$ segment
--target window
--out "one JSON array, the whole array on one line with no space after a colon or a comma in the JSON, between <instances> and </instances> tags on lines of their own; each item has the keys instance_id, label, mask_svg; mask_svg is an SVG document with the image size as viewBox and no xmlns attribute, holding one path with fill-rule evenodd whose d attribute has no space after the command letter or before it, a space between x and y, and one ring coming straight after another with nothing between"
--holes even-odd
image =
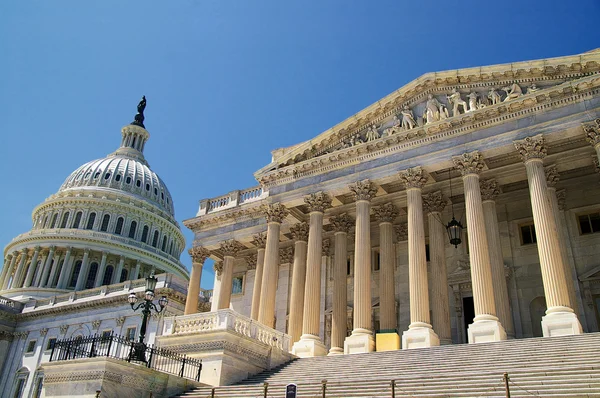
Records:
<instances>
[{"instance_id":1,"label":"window","mask_svg":"<svg viewBox=\"0 0 600 398\"><path fill-rule=\"evenodd\" d=\"M104 179L107 180L109 179L111 175L109 171L108 173L105 174Z\"/></svg>"},{"instance_id":2,"label":"window","mask_svg":"<svg viewBox=\"0 0 600 398\"><path fill-rule=\"evenodd\" d=\"M580 230L580 234L582 235L600 232L600 213L590 213L592 214L579 215L578 218Z\"/></svg>"},{"instance_id":3,"label":"window","mask_svg":"<svg viewBox=\"0 0 600 398\"><path fill-rule=\"evenodd\" d=\"M99 178L101 173L100 172L96 172L94 176L94 179L98 179Z\"/></svg>"},{"instance_id":4,"label":"window","mask_svg":"<svg viewBox=\"0 0 600 398\"><path fill-rule=\"evenodd\" d=\"M154 194L157 195L158 195L158 191L157 188L154 188Z\"/></svg>"},{"instance_id":5,"label":"window","mask_svg":"<svg viewBox=\"0 0 600 398\"><path fill-rule=\"evenodd\" d=\"M521 245L535 244L537 241L536 237L535 228L533 224L528 224L524 225L519 225L521 237Z\"/></svg>"},{"instance_id":6,"label":"window","mask_svg":"<svg viewBox=\"0 0 600 398\"><path fill-rule=\"evenodd\" d=\"M148 235L148 226L144 226L141 239L142 242L147 243Z\"/></svg>"},{"instance_id":7,"label":"window","mask_svg":"<svg viewBox=\"0 0 600 398\"><path fill-rule=\"evenodd\" d=\"M425 245L425 249L426 261L429 262L430 260L430 248L429 244L427 244Z\"/></svg>"},{"instance_id":8,"label":"window","mask_svg":"<svg viewBox=\"0 0 600 398\"><path fill-rule=\"evenodd\" d=\"M14 392L13 398L21 398L24 388L27 377L26 376L24 377L19 377L16 381L15 394Z\"/></svg>"},{"instance_id":9,"label":"window","mask_svg":"<svg viewBox=\"0 0 600 398\"><path fill-rule=\"evenodd\" d=\"M381 260L379 251L374 253L373 269L374 271L378 271L380 270Z\"/></svg>"},{"instance_id":10,"label":"window","mask_svg":"<svg viewBox=\"0 0 600 398\"><path fill-rule=\"evenodd\" d=\"M347 275L351 275L352 267L351 260L349 257L347 260Z\"/></svg>"},{"instance_id":11,"label":"window","mask_svg":"<svg viewBox=\"0 0 600 398\"><path fill-rule=\"evenodd\" d=\"M166 248L167 240L167 236L165 236L167 235L163 236L163 238L161 250L164 252Z\"/></svg>"},{"instance_id":12,"label":"window","mask_svg":"<svg viewBox=\"0 0 600 398\"><path fill-rule=\"evenodd\" d=\"M128 275L128 271L125 269L124 269L121 271L121 275L119 283L120 282L125 282L123 281L127 280Z\"/></svg>"},{"instance_id":13,"label":"window","mask_svg":"<svg viewBox=\"0 0 600 398\"><path fill-rule=\"evenodd\" d=\"M123 227L124 221L123 217L119 217L117 220L115 230L115 234L120 235L121 235Z\"/></svg>"},{"instance_id":14,"label":"window","mask_svg":"<svg viewBox=\"0 0 600 398\"><path fill-rule=\"evenodd\" d=\"M104 330L101 334L101 342L107 342L109 341L112 334L112 330Z\"/></svg>"},{"instance_id":15,"label":"window","mask_svg":"<svg viewBox=\"0 0 600 398\"><path fill-rule=\"evenodd\" d=\"M55 228L56 226L58 215L59 214L54 214L54 217L53 215L52 220L50 228Z\"/></svg>"},{"instance_id":16,"label":"window","mask_svg":"<svg viewBox=\"0 0 600 398\"><path fill-rule=\"evenodd\" d=\"M86 227L86 229L90 230L93 229L94 224L96 216L96 213L92 212L93 213L90 213Z\"/></svg>"},{"instance_id":17,"label":"window","mask_svg":"<svg viewBox=\"0 0 600 398\"><path fill-rule=\"evenodd\" d=\"M47 350L52 350L57 340L57 338L49 338L47 342L46 349Z\"/></svg>"},{"instance_id":18,"label":"window","mask_svg":"<svg viewBox=\"0 0 600 398\"><path fill-rule=\"evenodd\" d=\"M171 241L170 246L170 250L169 250L172 255L175 255L173 251L173 241Z\"/></svg>"},{"instance_id":19,"label":"window","mask_svg":"<svg viewBox=\"0 0 600 398\"><path fill-rule=\"evenodd\" d=\"M154 234L152 244L153 247L157 247L158 243L159 236L159 232L157 231L155 231Z\"/></svg>"},{"instance_id":20,"label":"window","mask_svg":"<svg viewBox=\"0 0 600 398\"><path fill-rule=\"evenodd\" d=\"M40 398L41 396L43 384L43 380L44 378L43 374L37 374L34 384L34 389L33 393L32 398Z\"/></svg>"},{"instance_id":21,"label":"window","mask_svg":"<svg viewBox=\"0 0 600 398\"><path fill-rule=\"evenodd\" d=\"M80 211L81 212L77 212L75 218L72 229L73 228L75 229L79 228L82 216L82 212Z\"/></svg>"},{"instance_id":22,"label":"window","mask_svg":"<svg viewBox=\"0 0 600 398\"><path fill-rule=\"evenodd\" d=\"M69 216L69 212L65 212L63 215L61 223L60 228L66 228Z\"/></svg>"},{"instance_id":23,"label":"window","mask_svg":"<svg viewBox=\"0 0 600 398\"><path fill-rule=\"evenodd\" d=\"M127 176L125 182L127 183L125 184L130 184L132 179L131 178L130 176Z\"/></svg>"},{"instance_id":24,"label":"window","mask_svg":"<svg viewBox=\"0 0 600 398\"><path fill-rule=\"evenodd\" d=\"M136 187L141 187L141 180L137 179L139 180L136 180Z\"/></svg>"},{"instance_id":25,"label":"window","mask_svg":"<svg viewBox=\"0 0 600 398\"><path fill-rule=\"evenodd\" d=\"M90 289L94 287L95 282L98 270L98 264L97 262L93 262L92 264L91 262L90 268L85 285L84 289Z\"/></svg>"},{"instance_id":26,"label":"window","mask_svg":"<svg viewBox=\"0 0 600 398\"><path fill-rule=\"evenodd\" d=\"M74 268L70 282L68 286L70 288L74 288L76 285L79 274L81 270L82 261L80 260L76 262Z\"/></svg>"},{"instance_id":27,"label":"window","mask_svg":"<svg viewBox=\"0 0 600 398\"><path fill-rule=\"evenodd\" d=\"M37 340L30 340L27 345L25 353L33 353L35 349L36 341Z\"/></svg>"},{"instance_id":28,"label":"window","mask_svg":"<svg viewBox=\"0 0 600 398\"><path fill-rule=\"evenodd\" d=\"M148 183L146 183L145 187L146 191L150 191L150 184Z\"/></svg>"},{"instance_id":29,"label":"window","mask_svg":"<svg viewBox=\"0 0 600 398\"><path fill-rule=\"evenodd\" d=\"M102 285L107 285L111 284L112 278L114 272L114 268L112 265L108 265L106 268L103 278Z\"/></svg>"},{"instance_id":30,"label":"window","mask_svg":"<svg viewBox=\"0 0 600 398\"><path fill-rule=\"evenodd\" d=\"M115 181L119 182L121 179L121 175L119 174L117 174L115 178Z\"/></svg>"},{"instance_id":31,"label":"window","mask_svg":"<svg viewBox=\"0 0 600 398\"><path fill-rule=\"evenodd\" d=\"M238 276L234 276L232 280L232 294L242 294L243 292L243 282L244 278L242 274Z\"/></svg>"},{"instance_id":32,"label":"window","mask_svg":"<svg viewBox=\"0 0 600 398\"><path fill-rule=\"evenodd\" d=\"M103 217L102 223L101 226L100 231L105 232L108 230L108 226L110 221L110 215L106 214Z\"/></svg>"},{"instance_id":33,"label":"window","mask_svg":"<svg viewBox=\"0 0 600 398\"><path fill-rule=\"evenodd\" d=\"M129 238L130 238L134 239L135 237L137 225L137 223L136 221L132 221L130 225L129 234L128 233Z\"/></svg>"},{"instance_id":34,"label":"window","mask_svg":"<svg viewBox=\"0 0 600 398\"><path fill-rule=\"evenodd\" d=\"M130 341L134 341L135 339L136 331L136 327L129 327L126 329L126 333L125 335L126 339Z\"/></svg>"}]
</instances>

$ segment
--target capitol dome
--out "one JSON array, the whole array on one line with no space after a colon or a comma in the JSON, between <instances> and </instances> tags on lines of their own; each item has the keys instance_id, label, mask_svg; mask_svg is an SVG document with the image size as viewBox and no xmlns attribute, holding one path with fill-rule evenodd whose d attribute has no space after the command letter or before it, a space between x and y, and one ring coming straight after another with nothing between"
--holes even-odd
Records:
<instances>
[{"instance_id":1,"label":"capitol dome","mask_svg":"<svg viewBox=\"0 0 600 398\"><path fill-rule=\"evenodd\" d=\"M4 266L0 275L0 289L2 296L15 299L52 296L65 291L91 289L166 272L188 279L188 272L179 259L185 247L185 239L174 217L174 204L166 185L150 167L142 152L150 136L143 124L143 107L133 123L122 128L121 146L114 152L103 158L86 163L70 174L58 191L35 208L32 215L33 225L32 230L14 238L4 249Z\"/></svg>"}]
</instances>

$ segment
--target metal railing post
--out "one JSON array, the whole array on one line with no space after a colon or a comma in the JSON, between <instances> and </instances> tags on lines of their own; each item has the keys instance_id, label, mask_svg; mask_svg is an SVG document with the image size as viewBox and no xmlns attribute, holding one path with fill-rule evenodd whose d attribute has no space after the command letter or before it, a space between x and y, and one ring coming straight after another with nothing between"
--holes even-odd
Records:
<instances>
[{"instance_id":1,"label":"metal railing post","mask_svg":"<svg viewBox=\"0 0 600 398\"><path fill-rule=\"evenodd\" d=\"M264 382L263 386L264 388L264 398L267 398L268 388L269 383L268 382Z\"/></svg>"},{"instance_id":2,"label":"metal railing post","mask_svg":"<svg viewBox=\"0 0 600 398\"><path fill-rule=\"evenodd\" d=\"M510 394L509 381L508 373L504 373L503 375L504 387L505 385L506 398L510 398Z\"/></svg>"},{"instance_id":3,"label":"metal railing post","mask_svg":"<svg viewBox=\"0 0 600 398\"><path fill-rule=\"evenodd\" d=\"M201 360L198 366L198 370L197 372L196 381L199 382L200 380L201 373L202 367L202 363Z\"/></svg>"},{"instance_id":4,"label":"metal railing post","mask_svg":"<svg viewBox=\"0 0 600 398\"><path fill-rule=\"evenodd\" d=\"M182 365L179 376L182 377L183 377L184 371L186 360L186 356L184 355L182 363Z\"/></svg>"},{"instance_id":5,"label":"metal railing post","mask_svg":"<svg viewBox=\"0 0 600 398\"><path fill-rule=\"evenodd\" d=\"M111 331L111 334L109 339L108 346L106 354L106 357L110 357L110 352L113 340L113 331Z\"/></svg>"},{"instance_id":6,"label":"metal railing post","mask_svg":"<svg viewBox=\"0 0 600 398\"><path fill-rule=\"evenodd\" d=\"M391 380L391 388L392 398L395 398L395 380Z\"/></svg>"},{"instance_id":7,"label":"metal railing post","mask_svg":"<svg viewBox=\"0 0 600 398\"><path fill-rule=\"evenodd\" d=\"M322 385L322 398L326 398L326 389L327 381L328 380L324 379L321 381Z\"/></svg>"},{"instance_id":8,"label":"metal railing post","mask_svg":"<svg viewBox=\"0 0 600 398\"><path fill-rule=\"evenodd\" d=\"M212 388L211 391L211 398L214 398L215 396L215 388Z\"/></svg>"},{"instance_id":9,"label":"metal railing post","mask_svg":"<svg viewBox=\"0 0 600 398\"><path fill-rule=\"evenodd\" d=\"M149 347L150 353L149 358L147 364L147 368L151 368L151 364L153 357L154 352L154 348L151 346Z\"/></svg>"}]
</instances>

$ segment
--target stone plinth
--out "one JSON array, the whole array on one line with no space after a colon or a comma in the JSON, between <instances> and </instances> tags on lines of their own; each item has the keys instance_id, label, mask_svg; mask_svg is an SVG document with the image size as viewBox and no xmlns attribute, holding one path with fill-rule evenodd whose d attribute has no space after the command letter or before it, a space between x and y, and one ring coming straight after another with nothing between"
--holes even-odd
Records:
<instances>
[{"instance_id":1,"label":"stone plinth","mask_svg":"<svg viewBox=\"0 0 600 398\"><path fill-rule=\"evenodd\" d=\"M290 348L290 336L265 326L230 309L225 309L214 312L210 312L166 318L164 324L163 335L156 338L157 345L168 350L195 358L202 359L203 367L200 382L214 386L228 385L291 360L293 356L288 352Z\"/></svg>"},{"instance_id":2,"label":"stone plinth","mask_svg":"<svg viewBox=\"0 0 600 398\"><path fill-rule=\"evenodd\" d=\"M115 397L144 398L150 396L158 398L168 397L182 393L192 388L203 385L193 381L164 373L136 364L116 359L101 357L52 362L44 363L41 368L44 374L43 397L72 397L91 398L96 397L96 391L101 390L101 397Z\"/></svg>"},{"instance_id":3,"label":"stone plinth","mask_svg":"<svg viewBox=\"0 0 600 398\"><path fill-rule=\"evenodd\" d=\"M349 354L364 353L371 352L375 350L375 341L371 333L357 333L359 334L353 332L353 334L345 339L344 344L344 354Z\"/></svg>"},{"instance_id":4,"label":"stone plinth","mask_svg":"<svg viewBox=\"0 0 600 398\"><path fill-rule=\"evenodd\" d=\"M411 324L412 327L407 330L403 332L402 339L402 348L404 349L423 348L435 346L439 346L440 342L439 338L430 326L426 324L422 326Z\"/></svg>"},{"instance_id":5,"label":"stone plinth","mask_svg":"<svg viewBox=\"0 0 600 398\"><path fill-rule=\"evenodd\" d=\"M401 348L401 342L399 334L394 332L395 333L376 333L376 352L397 350Z\"/></svg>"}]
</instances>

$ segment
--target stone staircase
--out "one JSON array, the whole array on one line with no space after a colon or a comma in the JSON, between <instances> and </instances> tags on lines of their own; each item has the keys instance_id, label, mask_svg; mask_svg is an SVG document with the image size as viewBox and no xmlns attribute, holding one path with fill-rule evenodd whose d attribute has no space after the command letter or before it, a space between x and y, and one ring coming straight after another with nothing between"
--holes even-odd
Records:
<instances>
[{"instance_id":1,"label":"stone staircase","mask_svg":"<svg viewBox=\"0 0 600 398\"><path fill-rule=\"evenodd\" d=\"M251 377L235 385L215 388L215 397L255 398L264 396L263 382L269 383L267 397L285 398L285 385L295 382L298 386L298 397L323 397L322 380L326 379L326 398L362 397L392 397L391 380L396 380L395 397L506 397L502 373L509 373L511 397L600 397L600 332L576 336L523 339L492 343L451 345L431 348L374 353L298 359ZM190 398L211 398L211 387L201 387L180 396Z\"/></svg>"}]
</instances>

